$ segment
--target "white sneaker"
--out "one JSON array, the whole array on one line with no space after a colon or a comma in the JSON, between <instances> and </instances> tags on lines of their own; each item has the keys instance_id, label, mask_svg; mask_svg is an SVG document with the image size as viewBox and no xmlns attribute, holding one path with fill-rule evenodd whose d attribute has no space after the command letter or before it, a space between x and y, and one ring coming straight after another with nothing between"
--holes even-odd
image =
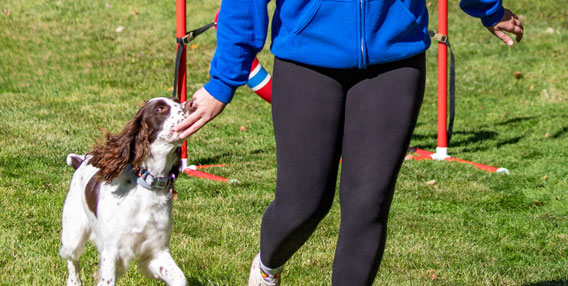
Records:
<instances>
[{"instance_id":1,"label":"white sneaker","mask_svg":"<svg viewBox=\"0 0 568 286\"><path fill-rule=\"evenodd\" d=\"M276 278L273 283L267 282L262 276L259 264L260 260L260 254L257 254L254 258L252 263L251 265L249 279L248 286L279 286L280 284L280 278Z\"/></svg>"}]
</instances>

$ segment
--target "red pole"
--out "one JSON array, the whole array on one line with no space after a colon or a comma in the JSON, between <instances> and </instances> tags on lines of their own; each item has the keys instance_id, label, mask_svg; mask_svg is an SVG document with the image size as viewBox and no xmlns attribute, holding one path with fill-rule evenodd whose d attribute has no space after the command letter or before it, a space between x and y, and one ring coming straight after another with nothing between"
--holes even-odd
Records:
<instances>
[{"instance_id":1,"label":"red pole","mask_svg":"<svg viewBox=\"0 0 568 286\"><path fill-rule=\"evenodd\" d=\"M447 46L443 43L438 43L438 112L437 143L437 148L447 148ZM438 7L438 33L445 36L448 36L447 21L447 0L439 0Z\"/></svg>"},{"instance_id":2,"label":"red pole","mask_svg":"<svg viewBox=\"0 0 568 286\"><path fill-rule=\"evenodd\" d=\"M416 156L412 156L413 159L418 160L428 159L433 160L439 160L454 161L473 165L482 170L494 173L504 173L509 174L508 170L504 168L499 168L473 162L461 159L450 157L447 150L448 145L447 138L447 48L446 44L439 42L438 45L438 115L437 138L437 143L436 154L422 149L410 148L409 150L417 154ZM447 0L439 0L438 5L438 34L448 37L448 31L447 18L448 14L447 5Z\"/></svg>"},{"instance_id":3,"label":"red pole","mask_svg":"<svg viewBox=\"0 0 568 286\"><path fill-rule=\"evenodd\" d=\"M178 86L177 85L178 97L181 102L185 102L187 98L186 79L187 81L186 68L186 49L183 49L179 67L177 82ZM186 33L186 0L176 0L176 38L183 38ZM186 169L185 168L187 164L187 143L185 140L183 144L181 150L182 168ZM179 49L182 44L178 43L176 48Z\"/></svg>"}]
</instances>

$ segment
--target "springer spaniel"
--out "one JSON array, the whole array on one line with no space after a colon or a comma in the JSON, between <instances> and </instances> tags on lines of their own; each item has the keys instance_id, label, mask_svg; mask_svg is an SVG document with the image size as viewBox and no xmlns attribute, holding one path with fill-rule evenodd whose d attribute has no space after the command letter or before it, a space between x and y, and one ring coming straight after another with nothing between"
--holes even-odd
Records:
<instances>
[{"instance_id":1,"label":"springer spaniel","mask_svg":"<svg viewBox=\"0 0 568 286\"><path fill-rule=\"evenodd\" d=\"M69 154L66 163L75 169L63 210L62 221L62 246L60 250L61 257L67 261L69 274L66 285L83 285L80 278L79 259L84 249L87 239L94 240L100 255L99 285L114 285L118 277L125 273L131 260L138 258L140 269L146 274L154 278L163 280L169 285L186 285L186 278L171 256L168 249L172 225L171 217L173 184L180 167L180 147L183 141L174 130L175 126L189 115L193 110L190 102L180 103L174 98L154 98L145 103L133 118L118 135L106 134L104 141L97 144L92 151L84 155Z\"/></svg>"}]
</instances>

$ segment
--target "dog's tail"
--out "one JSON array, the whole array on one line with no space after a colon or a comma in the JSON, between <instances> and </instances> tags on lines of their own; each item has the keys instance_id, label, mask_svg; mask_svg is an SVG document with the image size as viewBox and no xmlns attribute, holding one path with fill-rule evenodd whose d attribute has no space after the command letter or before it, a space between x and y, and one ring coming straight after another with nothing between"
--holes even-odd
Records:
<instances>
[{"instance_id":1,"label":"dog's tail","mask_svg":"<svg viewBox=\"0 0 568 286\"><path fill-rule=\"evenodd\" d=\"M79 155L71 153L72 154L67 155L66 160L67 165L72 167L76 170L79 168L84 161L85 159L85 155Z\"/></svg>"}]
</instances>

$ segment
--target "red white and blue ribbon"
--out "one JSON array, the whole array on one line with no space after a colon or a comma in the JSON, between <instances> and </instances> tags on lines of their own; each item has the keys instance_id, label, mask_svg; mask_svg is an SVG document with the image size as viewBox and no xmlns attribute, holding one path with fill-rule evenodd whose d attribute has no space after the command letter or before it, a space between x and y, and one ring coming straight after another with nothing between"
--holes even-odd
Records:
<instances>
[{"instance_id":1,"label":"red white and blue ribbon","mask_svg":"<svg viewBox=\"0 0 568 286\"><path fill-rule=\"evenodd\" d=\"M268 102L271 102L271 94L272 78L266 70L259 62L257 58L255 58L251 66L251 70L247 84L255 93Z\"/></svg>"}]
</instances>

